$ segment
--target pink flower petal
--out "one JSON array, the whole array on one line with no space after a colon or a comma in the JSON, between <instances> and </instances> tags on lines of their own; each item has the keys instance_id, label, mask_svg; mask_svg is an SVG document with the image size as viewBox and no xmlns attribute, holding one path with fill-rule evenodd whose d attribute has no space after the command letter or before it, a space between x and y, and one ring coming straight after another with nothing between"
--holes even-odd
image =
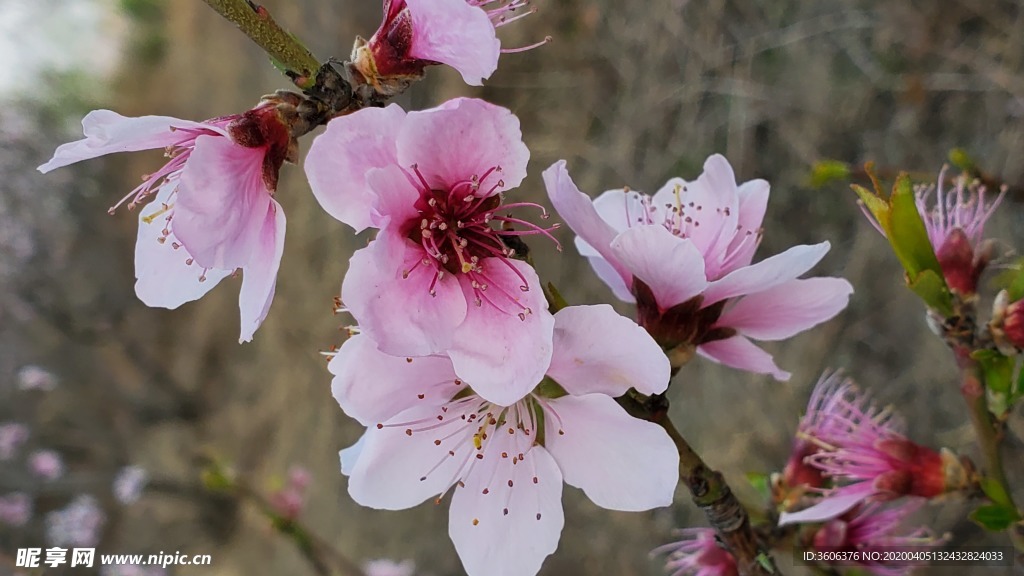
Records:
<instances>
[{"instance_id":1,"label":"pink flower petal","mask_svg":"<svg viewBox=\"0 0 1024 576\"><path fill-rule=\"evenodd\" d=\"M600 256L587 257L587 259L596 275L609 287L615 297L622 301L629 303L636 303L635 298L619 273L607 260Z\"/></svg>"},{"instance_id":2,"label":"pink flower petal","mask_svg":"<svg viewBox=\"0 0 1024 576\"><path fill-rule=\"evenodd\" d=\"M802 245L793 247L780 254L771 257L749 266L738 269L721 278L710 283L704 293L704 305L707 306L731 297L763 291L794 279L806 272L823 258L830 248L828 241L813 245Z\"/></svg>"},{"instance_id":3,"label":"pink flower petal","mask_svg":"<svg viewBox=\"0 0 1024 576\"><path fill-rule=\"evenodd\" d=\"M421 264L426 255L421 248L385 225L374 241L354 254L342 286L342 299L365 333L377 342L382 352L397 356L425 356L446 351L451 347L455 329L467 317L467 303L461 287L453 274L447 274L434 285L435 297L428 291L435 276L434 267Z\"/></svg>"},{"instance_id":4,"label":"pink flower petal","mask_svg":"<svg viewBox=\"0 0 1024 576\"><path fill-rule=\"evenodd\" d=\"M416 203L420 198L420 192L409 180L409 176L398 164L385 167L370 169L365 176L366 182L375 197L372 210L374 226L380 227L383 221L381 217L387 217L390 221L400 225L414 218L418 220L420 213L416 207Z\"/></svg>"},{"instance_id":5,"label":"pink flower petal","mask_svg":"<svg viewBox=\"0 0 1024 576\"><path fill-rule=\"evenodd\" d=\"M801 523L822 522L836 517L846 512L871 495L875 491L870 482L865 482L861 484L842 488L841 492L833 496L827 496L819 502L808 508L795 513L784 512L780 515L779 526L795 523Z\"/></svg>"},{"instance_id":6,"label":"pink flower petal","mask_svg":"<svg viewBox=\"0 0 1024 576\"><path fill-rule=\"evenodd\" d=\"M175 144L184 138L180 132L175 132L172 128L187 128L216 131L226 135L221 129L202 123L161 116L126 117L108 110L95 110L86 115L82 122L85 139L64 144L57 148L52 159L38 167L38 171L45 173L70 164L112 153L135 151L162 148Z\"/></svg>"},{"instance_id":7,"label":"pink flower petal","mask_svg":"<svg viewBox=\"0 0 1024 576\"><path fill-rule=\"evenodd\" d=\"M771 374L776 380L786 381L790 378L791 374L778 368L774 362L771 355L755 345L742 335L737 335L727 339L718 340L702 344L698 347L698 353L708 359L735 368L761 374Z\"/></svg>"},{"instance_id":8,"label":"pink flower petal","mask_svg":"<svg viewBox=\"0 0 1024 576\"><path fill-rule=\"evenodd\" d=\"M568 174L565 160L560 160L544 171L542 175L549 198L561 218L584 242L595 250L618 272L626 286L632 286L632 273L623 263L619 262L610 245L617 235L617 231L603 219L596 209L592 200L578 189ZM584 254L584 249L580 247L580 253Z\"/></svg>"},{"instance_id":9,"label":"pink flower petal","mask_svg":"<svg viewBox=\"0 0 1024 576\"><path fill-rule=\"evenodd\" d=\"M566 483L582 489L595 504L608 509L627 511L638 511L671 505L678 480L679 456L674 444L665 431L658 425L631 417L610 397L603 394L589 394L582 396L567 396L550 401L550 410L558 416L553 418L546 412L546 446L560 467Z\"/></svg>"},{"instance_id":10,"label":"pink flower petal","mask_svg":"<svg viewBox=\"0 0 1024 576\"><path fill-rule=\"evenodd\" d=\"M759 243L758 239L769 196L770 187L768 181L757 179L746 182L739 186L739 213L738 224L739 228L729 248L730 257L723 263L723 272L727 273L741 267L750 265Z\"/></svg>"},{"instance_id":11,"label":"pink flower petal","mask_svg":"<svg viewBox=\"0 0 1024 576\"><path fill-rule=\"evenodd\" d=\"M623 189L606 191L593 200L593 207L603 220L617 232L621 232L633 226L655 223L661 223L662 219L659 206L650 205L650 211L644 206L638 193ZM582 255L588 256L598 254L595 252Z\"/></svg>"},{"instance_id":12,"label":"pink flower petal","mask_svg":"<svg viewBox=\"0 0 1024 576\"><path fill-rule=\"evenodd\" d=\"M246 266L258 244L271 199L262 177L264 152L260 149L247 148L234 144L230 139L217 136L200 136L180 177L175 200L173 225L175 233L199 265L211 268L232 269Z\"/></svg>"},{"instance_id":13,"label":"pink flower petal","mask_svg":"<svg viewBox=\"0 0 1024 576\"><path fill-rule=\"evenodd\" d=\"M242 268L243 275L239 299L241 322L240 343L251 341L254 334L267 315L275 293L277 274L283 253L286 227L286 220L283 208L272 198L258 240L248 265Z\"/></svg>"},{"instance_id":14,"label":"pink flower petal","mask_svg":"<svg viewBox=\"0 0 1024 576\"><path fill-rule=\"evenodd\" d=\"M745 336L759 340L779 340L787 338L832 318L846 307L854 288L842 278L811 278L792 280L770 289L743 297L723 313L715 325L733 328Z\"/></svg>"},{"instance_id":15,"label":"pink flower petal","mask_svg":"<svg viewBox=\"0 0 1024 576\"><path fill-rule=\"evenodd\" d=\"M419 59L443 63L457 69L467 84L478 86L496 70L500 53L500 42L497 38L493 24L485 11L462 0L405 0L411 15L413 35L410 56Z\"/></svg>"},{"instance_id":16,"label":"pink flower petal","mask_svg":"<svg viewBox=\"0 0 1024 576\"><path fill-rule=\"evenodd\" d=\"M456 383L457 379L450 360L444 357L424 357L411 359L386 355L377 349L376 343L362 333L351 337L343 344L327 367L333 375L332 393L347 415L370 427L394 417L400 412L418 406L439 406L447 402L466 385Z\"/></svg>"},{"instance_id":17,"label":"pink flower petal","mask_svg":"<svg viewBox=\"0 0 1024 576\"><path fill-rule=\"evenodd\" d=\"M485 301L478 307L473 302L475 297L467 277L460 277L466 300L470 302L464 321L455 332L453 345L448 352L458 375L467 381L479 395L489 401L505 406L512 405L532 390L542 379L551 361L554 319L550 313L536 273L529 265L517 260L508 260L526 279L527 291L522 290L523 283L519 276L497 258L489 258L480 262L490 282L486 295L503 309L499 309ZM505 298L500 291L518 299L518 306ZM529 308L530 313L524 312L521 307Z\"/></svg>"},{"instance_id":18,"label":"pink flower petal","mask_svg":"<svg viewBox=\"0 0 1024 576\"><path fill-rule=\"evenodd\" d=\"M539 571L544 559L556 550L564 522L561 500L562 480L560 470L549 453L539 445L527 451L525 460L513 464L511 458L496 458L490 469L479 467L464 479L465 487L456 487L449 513L449 533L468 576L533 576ZM495 438L508 438L503 433ZM496 454L497 449L489 451Z\"/></svg>"},{"instance_id":19,"label":"pink flower petal","mask_svg":"<svg viewBox=\"0 0 1024 576\"><path fill-rule=\"evenodd\" d=\"M525 177L530 153L523 142L518 118L506 109L477 99L459 98L447 102L438 108L408 114L397 144L398 157L400 166L407 169L415 164L432 189L447 190L475 176L481 178L478 196L483 197L494 188L492 194L518 187ZM492 172L484 179L485 172L498 167L502 170Z\"/></svg>"},{"instance_id":20,"label":"pink flower petal","mask_svg":"<svg viewBox=\"0 0 1024 576\"><path fill-rule=\"evenodd\" d=\"M411 507L445 492L458 478L457 473L471 457L475 447L462 435L450 435L420 431L407 434L406 422L433 420L439 411L438 406L414 408L401 413L381 428L370 427L360 441L350 448L351 452L342 451L343 471L350 475L348 490L351 497L361 505L379 509L397 510ZM450 456L449 451L455 452L455 456Z\"/></svg>"},{"instance_id":21,"label":"pink flower petal","mask_svg":"<svg viewBox=\"0 0 1024 576\"><path fill-rule=\"evenodd\" d=\"M684 302L701 293L707 285L704 273L704 259L693 243L675 236L660 225L646 225L632 228L618 235L611 244L617 260L627 266L634 276L644 282L651 290L659 306L663 310Z\"/></svg>"},{"instance_id":22,"label":"pink flower petal","mask_svg":"<svg viewBox=\"0 0 1024 576\"><path fill-rule=\"evenodd\" d=\"M665 392L670 378L670 364L662 350L646 331L631 320L620 315L609 305L569 306L555 313L554 341L551 365L546 373L572 395L599 393L614 397L624 394L632 387L645 394Z\"/></svg>"},{"instance_id":23,"label":"pink flower petal","mask_svg":"<svg viewBox=\"0 0 1024 576\"><path fill-rule=\"evenodd\" d=\"M325 132L314 139L305 161L305 171L314 195L322 207L335 218L353 227L358 232L368 227L380 225L375 210L375 194L366 181L366 174L373 169L396 164L397 160L396 139L407 113L400 106L393 104L383 108L368 108L330 121Z\"/></svg>"},{"instance_id":24,"label":"pink flower petal","mask_svg":"<svg viewBox=\"0 0 1024 576\"><path fill-rule=\"evenodd\" d=\"M172 231L165 239L162 232L167 224L164 215L156 215L170 200L172 186L164 186L158 192L154 201L139 209L139 230L137 238L135 256L136 294L142 302L151 307L174 309L187 302L199 299L226 277L231 274L231 270L206 270L204 280L199 280L204 274L203 268L194 263L188 264L191 257L183 247L173 248L177 240Z\"/></svg>"}]
</instances>

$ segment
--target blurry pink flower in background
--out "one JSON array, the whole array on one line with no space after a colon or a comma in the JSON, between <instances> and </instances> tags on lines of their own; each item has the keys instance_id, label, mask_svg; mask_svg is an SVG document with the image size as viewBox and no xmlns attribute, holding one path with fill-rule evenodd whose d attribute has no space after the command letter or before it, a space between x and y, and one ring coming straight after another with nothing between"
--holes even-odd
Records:
<instances>
[{"instance_id":1,"label":"blurry pink flower in background","mask_svg":"<svg viewBox=\"0 0 1024 576\"><path fill-rule=\"evenodd\" d=\"M101 530L106 521L106 517L95 498L89 495L80 495L64 508L47 514L46 519L46 541L51 546L74 547L95 547L101 537Z\"/></svg>"},{"instance_id":2,"label":"blurry pink flower in background","mask_svg":"<svg viewBox=\"0 0 1024 576\"><path fill-rule=\"evenodd\" d=\"M665 568L670 576L737 576L738 572L735 558L717 542L715 531L710 528L690 528L677 531L681 540L657 548L650 553L654 555L667 555Z\"/></svg>"},{"instance_id":3,"label":"blurry pink flower in background","mask_svg":"<svg viewBox=\"0 0 1024 576\"><path fill-rule=\"evenodd\" d=\"M21 446L25 443L29 436L29 431L28 427L22 424L13 422L6 422L0 425L0 461L6 461L15 457Z\"/></svg>"},{"instance_id":4,"label":"blurry pink flower in background","mask_svg":"<svg viewBox=\"0 0 1024 576\"><path fill-rule=\"evenodd\" d=\"M169 159L162 168L145 176L142 183L117 204L128 202L129 210L151 200L140 212L135 262L137 296L147 305L172 309L205 295L216 284L239 268L243 273L239 302L241 317L241 341L249 341L266 316L273 297L285 233L285 215L273 196L282 163L296 154L289 131L272 102L265 102L243 114L196 122L158 116L128 118L107 110L92 111L83 119L84 139L59 146L51 160L38 168L43 172L111 153L166 148Z\"/></svg>"},{"instance_id":5,"label":"blurry pink flower in background","mask_svg":"<svg viewBox=\"0 0 1024 576\"><path fill-rule=\"evenodd\" d=\"M290 469L287 481L284 486L268 495L269 502L277 514L286 519L291 520L297 519L303 510L306 500L306 491L311 480L311 475L307 468L300 466L294 466Z\"/></svg>"},{"instance_id":6,"label":"blurry pink flower in background","mask_svg":"<svg viewBox=\"0 0 1024 576\"><path fill-rule=\"evenodd\" d=\"M576 246L619 299L637 303L639 320L666 350L695 348L699 355L729 366L786 380L791 375L777 367L771 356L750 340L782 340L830 319L846 307L853 287L843 278L799 278L822 259L829 249L829 243L797 246L752 265L752 258L760 241L770 185L762 179L738 185L728 161L718 154L706 160L703 173L693 182L673 178L652 197L625 189L611 190L592 200L576 188L562 160L543 172L547 192L558 213L577 235Z\"/></svg>"},{"instance_id":7,"label":"blurry pink flower in background","mask_svg":"<svg viewBox=\"0 0 1024 576\"><path fill-rule=\"evenodd\" d=\"M116 500L122 504L127 505L137 502L141 496L148 479L148 474L144 468L136 465L123 467L118 473L113 482L112 489Z\"/></svg>"},{"instance_id":8,"label":"blurry pink flower in background","mask_svg":"<svg viewBox=\"0 0 1024 576\"><path fill-rule=\"evenodd\" d=\"M962 470L954 457L911 442L902 434L903 424L891 411L878 408L849 381L834 376L819 380L801 430L804 438L819 449L804 456L804 463L819 470L834 486L824 492L824 497L812 506L796 513L782 512L779 524L818 522L837 517L864 501L889 500L902 496L934 497L959 486L954 485Z\"/></svg>"},{"instance_id":9,"label":"blurry pink flower in background","mask_svg":"<svg viewBox=\"0 0 1024 576\"><path fill-rule=\"evenodd\" d=\"M36 365L25 365L18 372L18 388L21 390L38 390L46 392L51 391L57 387L57 378L50 372Z\"/></svg>"},{"instance_id":10,"label":"blurry pink flower in background","mask_svg":"<svg viewBox=\"0 0 1024 576\"><path fill-rule=\"evenodd\" d=\"M370 82L395 78L417 78L423 74L425 66L439 63L451 66L460 73L467 84L479 85L496 70L501 48L494 29L532 12L528 10L529 0L384 0L384 18L380 27L365 45L358 44L351 58L360 72Z\"/></svg>"},{"instance_id":11,"label":"blurry pink flower in background","mask_svg":"<svg viewBox=\"0 0 1024 576\"><path fill-rule=\"evenodd\" d=\"M406 560L399 563L385 559L378 559L365 562L362 567L365 576L414 576L415 572L415 564L410 560Z\"/></svg>"},{"instance_id":12,"label":"blurry pink flower in background","mask_svg":"<svg viewBox=\"0 0 1024 576\"><path fill-rule=\"evenodd\" d=\"M500 213L518 207L541 207L530 203L501 204L503 193L519 185L525 177L529 152L522 140L518 119L506 109L473 99L454 99L435 109L407 113L397 105L368 109L332 120L324 133L314 141L304 165L314 194L327 212L359 231L372 226L380 229L376 239L353 255L342 285L342 300L361 328L388 355L416 357L448 353L460 376L478 383L477 392L491 401L507 404L517 401L539 381L550 359L553 322L535 270L514 257L501 235L548 234L548 230ZM491 224L520 225L524 230L495 230Z\"/></svg>"},{"instance_id":13,"label":"blurry pink flower in background","mask_svg":"<svg viewBox=\"0 0 1024 576\"><path fill-rule=\"evenodd\" d=\"M564 521L561 502L562 482L578 487L597 505L613 510L640 511L671 504L678 479L678 454L667 434L658 425L629 416L614 400L632 387L645 394L664 392L669 381L669 363L657 344L641 328L606 305L566 307L554 315L554 353L545 367L547 377L531 392L506 405L494 404L476 394L477 381L463 380L451 361L441 356L409 359L384 355L364 333L348 339L328 366L334 375L333 394L347 414L369 428L356 444L341 451L342 472L349 477L349 493L358 504L393 510L408 508L454 489L449 514L449 533L469 576L528 576L538 571L544 559L556 549Z\"/></svg>"},{"instance_id":14,"label":"blurry pink flower in background","mask_svg":"<svg viewBox=\"0 0 1024 576\"><path fill-rule=\"evenodd\" d=\"M922 506L921 500L905 500L900 503L886 507L879 503L859 505L818 529L813 538L813 547L818 550L839 551L882 552L902 547L916 550L941 544L944 540L933 535L928 529L923 527L907 531L901 525ZM911 572L915 567L905 562L861 562L860 566L869 572L883 576L898 576Z\"/></svg>"},{"instance_id":15,"label":"blurry pink flower in background","mask_svg":"<svg viewBox=\"0 0 1024 576\"><path fill-rule=\"evenodd\" d=\"M52 450L38 450L29 455L28 460L29 468L33 474L47 481L52 481L61 477L64 472L64 464L60 455L56 452Z\"/></svg>"},{"instance_id":16,"label":"blurry pink flower in background","mask_svg":"<svg viewBox=\"0 0 1024 576\"><path fill-rule=\"evenodd\" d=\"M20 527L26 524L32 516L32 502L31 498L28 494L21 492L14 492L0 496L0 523L15 527Z\"/></svg>"}]
</instances>

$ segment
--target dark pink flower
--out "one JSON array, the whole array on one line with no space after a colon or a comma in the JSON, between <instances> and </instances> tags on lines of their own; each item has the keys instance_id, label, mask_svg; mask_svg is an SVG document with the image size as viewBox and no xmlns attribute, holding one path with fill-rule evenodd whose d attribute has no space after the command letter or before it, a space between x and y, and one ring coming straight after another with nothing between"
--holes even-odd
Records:
<instances>
[{"instance_id":1,"label":"dark pink flower","mask_svg":"<svg viewBox=\"0 0 1024 576\"><path fill-rule=\"evenodd\" d=\"M353 256L342 286L342 300L365 333L388 355L416 357L447 353L462 377L480 383L477 392L492 401L511 405L538 382L551 356L551 333L554 325L534 269L516 258L504 238L548 231L505 214L510 208L538 205L523 203L501 205L503 193L519 185L525 177L529 151L522 142L518 119L507 110L476 99L457 99L431 110L407 113L397 105L362 111L330 121L326 132L313 142L305 166L315 196L329 213L359 231L368 227L380 228L377 238ZM523 226L526 230L494 229L493 224Z\"/></svg>"},{"instance_id":2,"label":"dark pink flower","mask_svg":"<svg viewBox=\"0 0 1024 576\"><path fill-rule=\"evenodd\" d=\"M689 528L677 531L680 537L679 541L661 546L652 551L652 555L667 554L666 571L672 576L737 576L738 570L735 558L718 543L714 530L709 528Z\"/></svg>"},{"instance_id":3,"label":"dark pink flower","mask_svg":"<svg viewBox=\"0 0 1024 576\"><path fill-rule=\"evenodd\" d=\"M244 114L197 122L157 116L128 118L107 110L92 111L83 121L85 139L59 146L51 160L38 168L44 173L66 165L112 153L165 148L170 159L162 168L146 176L141 184L117 204L126 203L130 210L147 202L139 215L139 231L135 259L137 296L147 305L172 309L205 295L212 287L239 268L244 272L239 300L242 327L240 341L249 341L266 316L273 298L285 234L285 215L273 196L281 163L296 156L293 140L273 101L266 101Z\"/></svg>"},{"instance_id":4,"label":"dark pink flower","mask_svg":"<svg viewBox=\"0 0 1024 576\"><path fill-rule=\"evenodd\" d=\"M888 410L879 409L849 381L833 376L820 379L798 438L807 442L802 450L805 464L817 469L832 485L821 500L810 507L795 513L782 512L779 524L817 522L834 518L867 500L890 500L900 496L935 497L947 491L947 483L959 469L955 458L914 443L902 434L903 423ZM807 445L814 446L817 450L806 450Z\"/></svg>"},{"instance_id":5,"label":"dark pink flower","mask_svg":"<svg viewBox=\"0 0 1024 576\"><path fill-rule=\"evenodd\" d=\"M357 44L352 59L357 69L370 82L387 93L389 88L379 84L421 77L425 66L433 64L446 64L456 69L468 85L479 85L496 70L501 48L494 29L531 12L527 8L530 0L384 0L384 19L378 31L364 44Z\"/></svg>"},{"instance_id":6,"label":"dark pink flower","mask_svg":"<svg viewBox=\"0 0 1024 576\"><path fill-rule=\"evenodd\" d=\"M564 221L577 233L576 247L620 299L637 303L640 321L666 350L696 351L700 355L722 364L786 380L791 375L777 367L771 356L750 340L783 340L833 317L846 306L853 287L843 278L799 278L825 256L830 244L797 246L755 264L751 263L762 234L761 228L769 193L769 183L759 179L738 185L728 161L718 154L706 160L703 173L692 183L675 177L652 197L625 189L607 191L594 201L577 189L561 160L543 173L549 197Z\"/></svg>"},{"instance_id":7,"label":"dark pink flower","mask_svg":"<svg viewBox=\"0 0 1024 576\"><path fill-rule=\"evenodd\" d=\"M922 500L905 500L900 503L886 507L879 503L859 505L825 524L814 534L812 547L817 550L860 552L891 552L902 547L912 550L916 550L941 544L944 539L936 537L925 527L905 532L902 527L907 518L914 514L922 505ZM868 571L881 576L897 576L906 574L914 568L913 563L885 561L873 562L865 561L858 564Z\"/></svg>"}]
</instances>

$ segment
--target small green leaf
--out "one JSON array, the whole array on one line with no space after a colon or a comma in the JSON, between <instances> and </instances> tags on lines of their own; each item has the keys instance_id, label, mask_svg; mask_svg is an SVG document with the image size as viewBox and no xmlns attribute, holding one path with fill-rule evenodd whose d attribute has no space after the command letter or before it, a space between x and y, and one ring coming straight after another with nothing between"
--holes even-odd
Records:
<instances>
[{"instance_id":1,"label":"small green leaf","mask_svg":"<svg viewBox=\"0 0 1024 576\"><path fill-rule=\"evenodd\" d=\"M972 512L969 516L970 519L990 531L1003 531L1018 520L1018 515L1016 510L1011 507L998 504L990 504L981 506Z\"/></svg>"},{"instance_id":2,"label":"small green leaf","mask_svg":"<svg viewBox=\"0 0 1024 576\"><path fill-rule=\"evenodd\" d=\"M961 171L974 173L977 169L977 164L964 148L955 148L950 151L948 156L950 163Z\"/></svg>"},{"instance_id":3,"label":"small green leaf","mask_svg":"<svg viewBox=\"0 0 1024 576\"><path fill-rule=\"evenodd\" d=\"M810 182L811 186L815 188L820 188L830 183L837 181L844 181L849 179L851 174L849 166L845 163L835 160L822 160L814 164L811 171Z\"/></svg>"},{"instance_id":4,"label":"small green leaf","mask_svg":"<svg viewBox=\"0 0 1024 576\"><path fill-rule=\"evenodd\" d=\"M905 174L901 174L898 178L890 198L890 222L889 239L897 256L911 278L917 278L920 273L926 270L932 270L942 279L942 272L921 216L918 211L910 178Z\"/></svg>"},{"instance_id":5,"label":"small green leaf","mask_svg":"<svg viewBox=\"0 0 1024 576\"><path fill-rule=\"evenodd\" d=\"M890 216L889 218L889 203L878 194L858 185L854 184L852 187L866 207L875 218L888 237Z\"/></svg>"},{"instance_id":6,"label":"small green leaf","mask_svg":"<svg viewBox=\"0 0 1024 576\"><path fill-rule=\"evenodd\" d=\"M569 305L552 282L548 282L544 293L549 305L549 309L551 313L555 313Z\"/></svg>"},{"instance_id":7,"label":"small green leaf","mask_svg":"<svg viewBox=\"0 0 1024 576\"><path fill-rule=\"evenodd\" d=\"M763 473L751 472L746 472L746 478L749 483L765 501L770 501L771 497L771 484L769 475Z\"/></svg>"},{"instance_id":8,"label":"small green leaf","mask_svg":"<svg viewBox=\"0 0 1024 576\"><path fill-rule=\"evenodd\" d=\"M1024 298L1024 265L1020 262L1018 262L1018 266L1009 273L1014 274L1007 287L1008 295L1010 302L1015 302Z\"/></svg>"},{"instance_id":9,"label":"small green leaf","mask_svg":"<svg viewBox=\"0 0 1024 576\"><path fill-rule=\"evenodd\" d=\"M1012 509L1013 507L1011 498L1000 483L990 478L982 478L980 482L980 487L987 497L996 505ZM1014 509L1014 514L1016 517L1016 512Z\"/></svg>"},{"instance_id":10,"label":"small green leaf","mask_svg":"<svg viewBox=\"0 0 1024 576\"><path fill-rule=\"evenodd\" d=\"M931 270L925 270L919 274L914 281L910 281L908 275L908 287L916 294L931 308L948 317L953 314L952 297L944 280L940 275Z\"/></svg>"},{"instance_id":11,"label":"small green leaf","mask_svg":"<svg viewBox=\"0 0 1024 576\"><path fill-rule=\"evenodd\" d=\"M758 564L766 571L770 574L775 574L775 568L771 559L766 552L760 552L756 557Z\"/></svg>"}]
</instances>

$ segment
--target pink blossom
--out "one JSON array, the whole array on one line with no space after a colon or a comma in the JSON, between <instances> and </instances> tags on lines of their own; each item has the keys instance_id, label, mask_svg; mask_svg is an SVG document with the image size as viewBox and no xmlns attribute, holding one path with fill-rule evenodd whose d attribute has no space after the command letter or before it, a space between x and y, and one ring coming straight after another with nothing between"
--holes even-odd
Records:
<instances>
[{"instance_id":1,"label":"pink blossom","mask_svg":"<svg viewBox=\"0 0 1024 576\"><path fill-rule=\"evenodd\" d=\"M527 203L501 204L503 193L519 185L525 177L529 151L522 142L518 119L506 109L473 99L456 99L434 109L407 113L397 105L362 111L330 121L326 132L313 142L305 166L315 196L329 213L360 231L370 226L381 229L374 241L354 254L342 286L342 301L364 330L387 355L416 357L447 353L462 377L479 383L476 391L488 400L510 405L535 386L550 359L553 322L534 269L516 258L503 238L549 231L505 214L508 209L539 206ZM520 225L526 230L494 229L492 224Z\"/></svg>"},{"instance_id":2,"label":"pink blossom","mask_svg":"<svg viewBox=\"0 0 1024 576\"><path fill-rule=\"evenodd\" d=\"M813 538L813 549L825 551L891 552L901 547L917 550L942 543L943 539L933 536L927 528L920 528L910 531L902 531L902 524L922 506L921 500L905 500L901 503L887 507L877 503L859 505L837 518L830 521L817 530ZM897 576L909 573L915 566L906 562L865 562L858 563L871 573L883 576Z\"/></svg>"},{"instance_id":3,"label":"pink blossom","mask_svg":"<svg viewBox=\"0 0 1024 576\"><path fill-rule=\"evenodd\" d=\"M197 122L157 116L128 118L107 110L92 111L83 119L84 139L59 146L51 160L38 168L44 173L73 163L111 153L166 148L169 160L162 168L144 177L143 182L117 204L127 203L129 210L150 201L139 213L139 229L135 259L137 295L146 305L172 309L203 296L216 284L239 268L243 273L239 304L242 323L240 341L249 341L266 316L274 294L286 223L283 210L272 196L276 188L279 169L284 160L296 157L293 141L273 101L266 101L244 114Z\"/></svg>"},{"instance_id":4,"label":"pink blossom","mask_svg":"<svg viewBox=\"0 0 1024 576\"><path fill-rule=\"evenodd\" d=\"M954 459L912 442L902 434L903 423L888 410L879 409L850 382L831 377L820 380L813 395L803 429L803 439L818 449L805 455L804 462L822 473L833 485L819 502L808 508L795 513L783 512L778 524L817 522L833 518L868 500L890 500L903 495L931 498L947 491L947 476L959 470Z\"/></svg>"},{"instance_id":5,"label":"pink blossom","mask_svg":"<svg viewBox=\"0 0 1024 576\"><path fill-rule=\"evenodd\" d=\"M666 569L671 576L737 576L738 570L735 558L718 543L714 530L709 528L688 528L679 531L680 540L657 548L652 551L652 555L667 554Z\"/></svg>"},{"instance_id":6,"label":"pink blossom","mask_svg":"<svg viewBox=\"0 0 1024 576\"><path fill-rule=\"evenodd\" d=\"M33 474L47 481L52 481L61 477L64 473L64 464L62 459L57 452L50 450L39 450L31 454L28 459L29 467Z\"/></svg>"},{"instance_id":7,"label":"pink blossom","mask_svg":"<svg viewBox=\"0 0 1024 576\"><path fill-rule=\"evenodd\" d=\"M363 565L363 571L366 576L414 576L415 572L415 564L410 560L406 560L399 563L385 559L379 559L366 562Z\"/></svg>"},{"instance_id":8,"label":"pink blossom","mask_svg":"<svg viewBox=\"0 0 1024 576\"><path fill-rule=\"evenodd\" d=\"M28 522L32 515L32 502L31 498L28 494L21 492L14 492L0 496L0 522L9 526L16 527L24 526Z\"/></svg>"},{"instance_id":9,"label":"pink blossom","mask_svg":"<svg viewBox=\"0 0 1024 576\"><path fill-rule=\"evenodd\" d=\"M752 258L760 240L769 191L769 183L758 179L738 185L729 163L719 154L706 160L703 173L692 183L675 177L652 197L628 190L610 190L593 201L575 187L562 160L546 170L543 175L550 199L565 222L577 233L576 246L619 299L637 303L640 321L667 351L678 350L685 356L694 348L701 356L726 365L787 380L791 374L778 368L771 356L750 340L782 340L832 318L846 306L853 287L843 278L799 278L827 254L829 243L798 246L752 265Z\"/></svg>"},{"instance_id":10,"label":"pink blossom","mask_svg":"<svg viewBox=\"0 0 1024 576\"><path fill-rule=\"evenodd\" d=\"M36 365L25 365L18 372L18 387L22 390L31 390L52 391L57 385L57 378L50 372Z\"/></svg>"},{"instance_id":11,"label":"pink blossom","mask_svg":"<svg viewBox=\"0 0 1024 576\"><path fill-rule=\"evenodd\" d=\"M915 192L917 208L925 224L928 235L949 288L965 295L974 294L981 274L991 257L990 248L982 242L985 224L998 206L1006 191L1002 190L993 202L985 203L986 188L975 182L968 182L966 175L961 175L956 179L955 190L944 190L946 167L940 171L937 186L919 186ZM935 193L934 203L930 197Z\"/></svg>"},{"instance_id":12,"label":"pink blossom","mask_svg":"<svg viewBox=\"0 0 1024 576\"><path fill-rule=\"evenodd\" d=\"M455 68L467 84L479 85L496 70L500 53L507 50L502 50L495 29L533 11L527 9L530 0L383 0L384 18L378 31L364 44L357 44L352 57L357 70L370 82L376 84L419 78L427 65L442 63ZM510 50L519 51L527 48Z\"/></svg>"},{"instance_id":13,"label":"pink blossom","mask_svg":"<svg viewBox=\"0 0 1024 576\"><path fill-rule=\"evenodd\" d=\"M299 517L305 505L306 499L306 493L311 477L308 470L300 466L295 466L290 470L288 480L284 486L269 495L269 502L275 512L285 519L293 520Z\"/></svg>"},{"instance_id":14,"label":"pink blossom","mask_svg":"<svg viewBox=\"0 0 1024 576\"><path fill-rule=\"evenodd\" d=\"M122 468L118 473L114 480L112 488L116 500L122 504L128 505L137 502L141 496L148 479L148 474L145 469L139 466L133 465Z\"/></svg>"},{"instance_id":15,"label":"pink blossom","mask_svg":"<svg viewBox=\"0 0 1024 576\"><path fill-rule=\"evenodd\" d=\"M582 489L597 505L614 510L638 511L671 504L677 480L678 454L667 434L655 424L630 417L613 399L633 387L646 395L666 390L670 367L660 348L638 325L614 312L610 305L567 307L554 315L553 358L544 364L546 375L531 392L508 404L496 404L476 394L477 382L463 379L452 362L443 356L409 359L384 355L364 333L348 339L332 360L333 394L347 414L369 427L358 443L341 451L342 472L349 477L349 494L361 505L384 509L405 509L436 496L438 502L454 486L449 516L449 532L469 576L526 576L537 573L545 557L555 551L564 522L561 504L562 481Z\"/></svg>"},{"instance_id":16,"label":"pink blossom","mask_svg":"<svg viewBox=\"0 0 1024 576\"><path fill-rule=\"evenodd\" d=\"M106 517L95 498L88 495L79 495L65 508L46 514L46 533L47 543L52 546L75 547L95 547L101 536L101 530L106 521Z\"/></svg>"},{"instance_id":17,"label":"pink blossom","mask_svg":"<svg viewBox=\"0 0 1024 576\"><path fill-rule=\"evenodd\" d=\"M17 453L19 449L29 437L29 429L23 424L12 422L7 422L0 425L0 461L6 461L12 459Z\"/></svg>"}]
</instances>

